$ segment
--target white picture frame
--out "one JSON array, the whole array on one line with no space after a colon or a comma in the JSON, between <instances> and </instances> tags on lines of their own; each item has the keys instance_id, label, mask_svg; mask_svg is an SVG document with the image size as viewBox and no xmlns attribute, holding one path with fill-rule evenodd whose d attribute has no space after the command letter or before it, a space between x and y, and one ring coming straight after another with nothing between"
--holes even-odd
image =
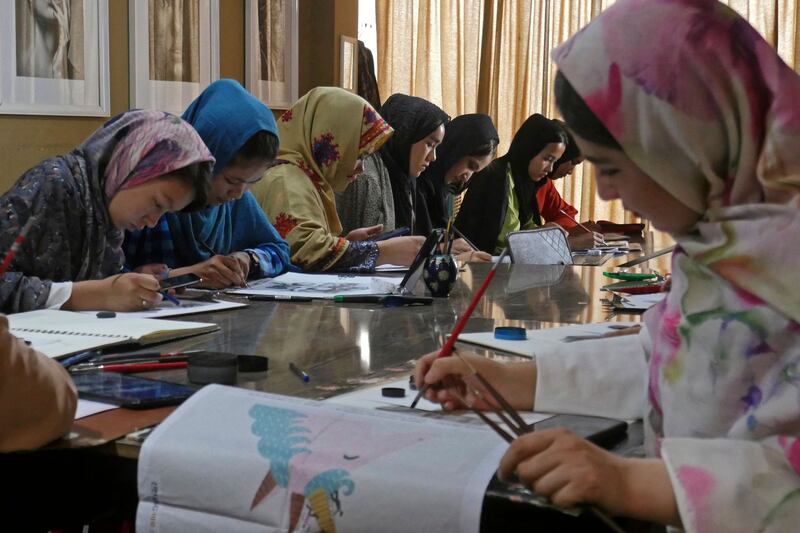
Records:
<instances>
[{"instance_id":1,"label":"white picture frame","mask_svg":"<svg viewBox=\"0 0 800 533\"><path fill-rule=\"evenodd\" d=\"M130 108L155 109L180 115L191 102L211 83L219 78L219 0L186 0L196 2L198 8L197 27L179 36L169 33L160 38L150 39L151 26L158 26L158 15L169 15L168 11L150 12L151 0L129 0L130 100ZM177 39L182 39L184 48L189 47L189 57L179 62L168 62L164 49L174 44Z\"/></svg>"},{"instance_id":2,"label":"white picture frame","mask_svg":"<svg viewBox=\"0 0 800 533\"><path fill-rule=\"evenodd\" d=\"M339 82L339 86L344 89L355 94L358 92L358 39L351 37L342 35L340 38L340 59L339 66L340 73Z\"/></svg>"},{"instance_id":3,"label":"white picture frame","mask_svg":"<svg viewBox=\"0 0 800 533\"><path fill-rule=\"evenodd\" d=\"M0 114L88 116L108 117L110 113L109 73L108 0L56 0L50 3L35 4L22 0L0 0L0 76ZM38 16L48 21L47 28L56 28L57 35L45 35L44 24L37 24Z\"/></svg>"},{"instance_id":4,"label":"white picture frame","mask_svg":"<svg viewBox=\"0 0 800 533\"><path fill-rule=\"evenodd\" d=\"M299 4L298 0L246 0L245 23L245 86L253 95L273 109L289 109L298 98L298 53L298 32ZM283 52L279 57L271 57L262 45L262 33L259 26L259 7L264 9L268 6L279 13L278 19L282 26L273 39ZM274 80L269 73L264 73L265 66L276 65Z\"/></svg>"}]
</instances>

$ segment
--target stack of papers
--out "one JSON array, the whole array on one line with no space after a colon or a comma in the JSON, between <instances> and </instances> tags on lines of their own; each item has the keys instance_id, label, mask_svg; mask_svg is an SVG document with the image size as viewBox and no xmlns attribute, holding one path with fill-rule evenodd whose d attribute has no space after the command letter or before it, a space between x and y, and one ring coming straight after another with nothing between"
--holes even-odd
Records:
<instances>
[{"instance_id":1,"label":"stack of papers","mask_svg":"<svg viewBox=\"0 0 800 533\"><path fill-rule=\"evenodd\" d=\"M250 283L248 288L226 291L230 294L287 297L296 297L320 299L332 299L338 295L369 295L392 294L397 290L402 280L401 278L319 274L287 273L274 278L266 278Z\"/></svg>"}]
</instances>

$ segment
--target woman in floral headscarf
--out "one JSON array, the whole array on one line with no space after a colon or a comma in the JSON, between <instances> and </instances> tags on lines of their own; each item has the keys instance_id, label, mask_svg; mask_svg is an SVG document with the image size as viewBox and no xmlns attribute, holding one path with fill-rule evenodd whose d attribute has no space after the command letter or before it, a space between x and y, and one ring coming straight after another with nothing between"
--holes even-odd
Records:
<instances>
[{"instance_id":1,"label":"woman in floral headscarf","mask_svg":"<svg viewBox=\"0 0 800 533\"><path fill-rule=\"evenodd\" d=\"M125 113L111 119L69 154L48 159L28 171L0 199L0 250L7 251L23 229L27 229L26 239L0 282L0 310L11 313L41 308L133 310L151 307L161 300L157 278L152 275L131 273L121 274L124 262L122 247L123 231L154 225L164 212L205 207L213 158L199 136L188 123L168 113L138 110Z\"/></svg>"},{"instance_id":2,"label":"woman in floral headscarf","mask_svg":"<svg viewBox=\"0 0 800 533\"><path fill-rule=\"evenodd\" d=\"M264 179L253 187L252 191L270 220L284 239L289 243L292 263L307 271L372 271L376 265L387 263L407 265L412 262L424 239L417 237L399 237L378 242L368 240L381 226L356 229L341 237L342 228L335 207L334 192L340 192L362 172L362 159L376 150L391 136L392 129L368 103L360 97L339 88L321 87L312 90L295 103L279 120L278 129L281 145L276 164L266 172Z\"/></svg>"},{"instance_id":3,"label":"woman in floral headscarf","mask_svg":"<svg viewBox=\"0 0 800 533\"><path fill-rule=\"evenodd\" d=\"M617 198L677 240L671 289L665 300L646 313L641 336L588 342L556 355L537 354L537 362L511 368L472 358L520 406L550 412L575 412L620 417L644 413L648 459L628 459L614 456L563 430L537 432L515 440L500 465L501 476L512 475L559 505L590 503L615 513L679 526L692 531L796 531L800 505L800 297L800 255L794 245L800 230L800 79L744 20L718 2L681 0L620 0L555 52L557 102L583 153L598 167L598 191L603 199ZM428 355L419 366L418 379L437 383L446 374L465 375L458 360L433 361ZM453 407L452 392L443 389L436 397Z\"/></svg>"}]
</instances>

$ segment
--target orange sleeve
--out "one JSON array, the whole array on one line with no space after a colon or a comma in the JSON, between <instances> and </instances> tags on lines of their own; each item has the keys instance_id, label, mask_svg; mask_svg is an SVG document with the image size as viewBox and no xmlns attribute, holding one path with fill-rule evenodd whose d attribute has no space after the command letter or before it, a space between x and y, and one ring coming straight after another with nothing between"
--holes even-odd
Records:
<instances>
[{"instance_id":1,"label":"orange sleeve","mask_svg":"<svg viewBox=\"0 0 800 533\"><path fill-rule=\"evenodd\" d=\"M536 197L541 215L545 222L554 222L568 230L577 226L570 218L561 213L560 209L577 219L578 211L572 206L565 202L557 190L552 180L547 179L547 181L537 192Z\"/></svg>"},{"instance_id":2,"label":"orange sleeve","mask_svg":"<svg viewBox=\"0 0 800 533\"><path fill-rule=\"evenodd\" d=\"M9 332L7 317L0 315L0 452L27 450L37 448L67 433L73 421L77 404L77 393L70 377L63 367L57 362L31 348Z\"/></svg>"}]
</instances>

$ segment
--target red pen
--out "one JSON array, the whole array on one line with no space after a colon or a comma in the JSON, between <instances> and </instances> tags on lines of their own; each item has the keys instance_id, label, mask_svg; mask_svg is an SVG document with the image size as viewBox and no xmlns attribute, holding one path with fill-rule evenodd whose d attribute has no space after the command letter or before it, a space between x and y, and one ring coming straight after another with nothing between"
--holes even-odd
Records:
<instances>
[{"instance_id":1,"label":"red pen","mask_svg":"<svg viewBox=\"0 0 800 533\"><path fill-rule=\"evenodd\" d=\"M502 262L507 253L508 249L506 247L502 252L480 287L476 292L466 311L462 314L452 331L450 336L438 354L437 359L450 355L457 340L459 335L463 329L478 303L488 287L495 274L498 267ZM428 388L428 384L420 387L418 393L410 407L415 408L418 402Z\"/></svg>"},{"instance_id":2,"label":"red pen","mask_svg":"<svg viewBox=\"0 0 800 533\"><path fill-rule=\"evenodd\" d=\"M84 365L77 365L69 370L72 372L106 372L133 373L155 371L174 369L183 369L187 368L188 362L183 361L181 362L166 362L160 363L156 362L138 363L109 364L101 365L90 364Z\"/></svg>"}]
</instances>

